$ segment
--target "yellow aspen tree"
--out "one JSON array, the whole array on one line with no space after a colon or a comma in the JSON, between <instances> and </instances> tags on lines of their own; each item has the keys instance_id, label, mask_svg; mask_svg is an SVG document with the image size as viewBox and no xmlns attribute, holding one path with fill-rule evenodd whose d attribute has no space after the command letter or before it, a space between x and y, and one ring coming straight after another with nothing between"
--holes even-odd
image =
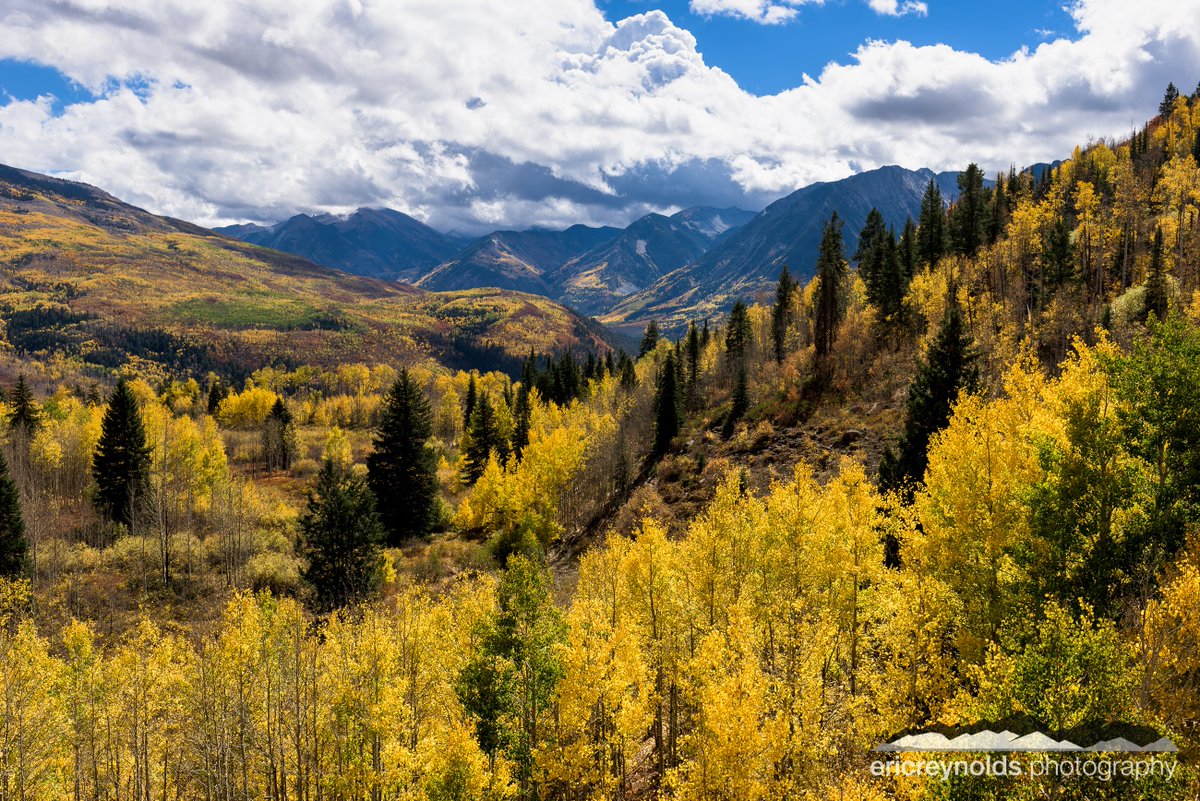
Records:
<instances>
[{"instance_id":1,"label":"yellow aspen tree","mask_svg":"<svg viewBox=\"0 0 1200 801\"><path fill-rule=\"evenodd\" d=\"M61 696L63 676L62 665L50 655L47 642L39 636L32 620L22 620L10 628L7 619L0 619L0 722L0 798L26 801L68 797L71 771L71 751L66 733L68 718Z\"/></svg>"}]
</instances>

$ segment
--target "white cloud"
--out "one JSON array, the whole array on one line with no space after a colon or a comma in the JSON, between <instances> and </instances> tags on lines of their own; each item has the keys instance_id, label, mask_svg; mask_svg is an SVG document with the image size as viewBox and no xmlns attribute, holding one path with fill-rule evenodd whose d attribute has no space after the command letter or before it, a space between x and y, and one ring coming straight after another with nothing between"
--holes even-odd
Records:
<instances>
[{"instance_id":1,"label":"white cloud","mask_svg":"<svg viewBox=\"0 0 1200 801\"><path fill-rule=\"evenodd\" d=\"M878 14L890 16L900 16L910 14L915 14L921 16L926 16L928 12L927 4L918 0L906 0L902 3L898 0L867 0L869 7Z\"/></svg>"},{"instance_id":2,"label":"white cloud","mask_svg":"<svg viewBox=\"0 0 1200 801\"><path fill-rule=\"evenodd\" d=\"M718 15L725 15L765 24L781 24L796 17L798 7L809 3L822 4L823 0L690 0L689 7L693 13L707 16Z\"/></svg>"},{"instance_id":3,"label":"white cloud","mask_svg":"<svg viewBox=\"0 0 1200 801\"><path fill-rule=\"evenodd\" d=\"M689 0L689 8L693 13L707 16L724 15L770 25L788 22L797 16L799 7L812 4L823 5L826 0ZM868 6L879 15L900 16L911 14L926 16L928 12L927 4L919 0L866 0Z\"/></svg>"},{"instance_id":4,"label":"white cloud","mask_svg":"<svg viewBox=\"0 0 1200 801\"><path fill-rule=\"evenodd\" d=\"M997 62L949 47L868 41L846 64L833 64L778 96L755 97L703 60L694 37L657 11L609 24L591 0L537 0L501 5L490 0L363 2L346 0L68 0L6 0L0 15L0 56L49 64L100 94L96 101L70 104L59 114L49 101L0 101L0 162L89 181L150 210L207 223L279 219L301 210L346 211L362 205L391 205L446 228L466 229L584 221L621 223L648 210L694 202L761 204L801 185L887 164L950 170L974 160L992 170L1062 157L1091 136L1122 134L1152 114L1168 80L1191 86L1200 57L1199 0L1143 0L1134 19L1123 0L1084 0L1072 7L1077 31Z\"/></svg>"}]
</instances>

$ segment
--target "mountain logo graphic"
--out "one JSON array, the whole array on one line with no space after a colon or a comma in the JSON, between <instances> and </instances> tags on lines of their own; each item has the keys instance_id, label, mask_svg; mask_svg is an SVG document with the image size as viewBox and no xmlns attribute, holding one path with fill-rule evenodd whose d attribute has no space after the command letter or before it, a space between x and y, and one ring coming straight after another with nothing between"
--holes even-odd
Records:
<instances>
[{"instance_id":1,"label":"mountain logo graphic","mask_svg":"<svg viewBox=\"0 0 1200 801\"><path fill-rule=\"evenodd\" d=\"M1169 738L1164 737L1142 744L1125 737L1095 740L1088 745L1077 744L1069 739L1055 739L1039 731L1020 735L1006 729L998 732L985 729L974 733L963 733L952 737L940 732L927 732L900 736L891 741L877 745L872 750L876 752L1077 752L1104 753L1173 753L1179 750Z\"/></svg>"}]
</instances>

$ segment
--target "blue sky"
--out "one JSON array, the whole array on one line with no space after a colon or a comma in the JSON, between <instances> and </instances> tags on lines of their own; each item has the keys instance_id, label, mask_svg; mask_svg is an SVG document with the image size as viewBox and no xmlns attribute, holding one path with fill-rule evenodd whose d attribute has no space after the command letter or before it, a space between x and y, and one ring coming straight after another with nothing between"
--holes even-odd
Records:
<instances>
[{"instance_id":1,"label":"blue sky","mask_svg":"<svg viewBox=\"0 0 1200 801\"><path fill-rule=\"evenodd\" d=\"M466 231L589 223L623 225L650 211L667 213L696 204L758 208L800 187L887 165L952 171L975 161L988 172L1067 157L1077 143L1123 135L1153 115L1168 80L1191 88L1200 76L1200 0L1138 0L1134 14L1127 0L1029 0L664 0L454 0L104 0L4 0L0 5L0 162L92 183L146 209L206 224L278 221L298 212L344 213L365 205L394 207L444 230Z\"/></svg>"},{"instance_id":2,"label":"blue sky","mask_svg":"<svg viewBox=\"0 0 1200 801\"><path fill-rule=\"evenodd\" d=\"M792 20L781 24L765 25L726 15L704 15L691 12L688 0L649 3L644 0L601 0L600 7L611 22L655 8L663 10L671 19L697 37L698 47L708 64L724 69L747 91L759 95L772 94L797 86L805 73L816 77L828 62L849 63L855 50L867 39L906 40L918 45L946 44L996 60L1006 58L1023 47L1033 48L1055 35L1072 35L1074 26L1062 0L1006 0L1000 3L971 0L927 0L928 13L887 16L874 12L861 0L833 0L823 5L803 5Z\"/></svg>"}]
</instances>

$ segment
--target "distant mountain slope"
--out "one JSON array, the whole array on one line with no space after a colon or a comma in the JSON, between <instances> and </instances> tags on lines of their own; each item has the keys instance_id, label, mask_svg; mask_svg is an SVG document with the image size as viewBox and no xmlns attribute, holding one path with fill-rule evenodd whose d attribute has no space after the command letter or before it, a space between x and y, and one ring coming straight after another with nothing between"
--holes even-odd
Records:
<instances>
[{"instance_id":1,"label":"distant mountain slope","mask_svg":"<svg viewBox=\"0 0 1200 801\"><path fill-rule=\"evenodd\" d=\"M695 206L683 210L671 216L671 219L682 223L711 241L717 241L728 236L755 217L756 212L734 207L721 209L705 206Z\"/></svg>"},{"instance_id":2,"label":"distant mountain slope","mask_svg":"<svg viewBox=\"0 0 1200 801\"><path fill-rule=\"evenodd\" d=\"M621 229L575 225L561 231L534 230L526 231L500 231L489 234L470 244L452 259L440 265L420 279L417 284L426 289L444 291L484 287L494 287L535 293L551 297L557 294L546 279L546 274L555 270L571 259L620 235Z\"/></svg>"},{"instance_id":3,"label":"distant mountain slope","mask_svg":"<svg viewBox=\"0 0 1200 801\"><path fill-rule=\"evenodd\" d=\"M230 239L185 222L157 216L128 205L94 187L0 166L0 312L5 340L19 354L43 359L58 354L104 368L116 368L134 356L195 373L213 369L239 374L273 363L332 365L347 361L384 361L399 365L433 358L450 365L507 366L533 348L598 347L605 332L593 323L544 298L494 290L436 294L395 282L350 275L315 265L301 258Z\"/></svg>"},{"instance_id":4,"label":"distant mountain slope","mask_svg":"<svg viewBox=\"0 0 1200 801\"><path fill-rule=\"evenodd\" d=\"M785 263L798 280L807 281L813 274L822 230L835 209L843 220L847 255L854 252L858 234L872 206L880 210L886 222L899 228L909 216L919 217L920 203L929 181L934 179L947 199L957 196L956 173L935 174L929 170L912 171L891 165L833 182L813 184L776 201L697 260L662 277L651 286L624 299L600 320L626 329L639 328L652 318L676 327L691 317L715 317L723 314L737 298L748 299L770 291Z\"/></svg>"},{"instance_id":5,"label":"distant mountain slope","mask_svg":"<svg viewBox=\"0 0 1200 801\"><path fill-rule=\"evenodd\" d=\"M712 239L721 233L708 220L706 231L714 231L714 237L707 236L685 222L657 214L649 214L634 222L614 239L573 259L545 277L549 291L564 303L587 314L596 314L611 308L623 298L648 286L664 275L697 259L709 249Z\"/></svg>"},{"instance_id":6,"label":"distant mountain slope","mask_svg":"<svg viewBox=\"0 0 1200 801\"><path fill-rule=\"evenodd\" d=\"M345 217L329 215L312 216L300 214L272 226L239 225L220 228L217 232L254 244L301 256L318 264L365 276L413 281L425 272L451 256L462 246L462 241L447 236L403 213L389 209L362 208Z\"/></svg>"}]
</instances>

